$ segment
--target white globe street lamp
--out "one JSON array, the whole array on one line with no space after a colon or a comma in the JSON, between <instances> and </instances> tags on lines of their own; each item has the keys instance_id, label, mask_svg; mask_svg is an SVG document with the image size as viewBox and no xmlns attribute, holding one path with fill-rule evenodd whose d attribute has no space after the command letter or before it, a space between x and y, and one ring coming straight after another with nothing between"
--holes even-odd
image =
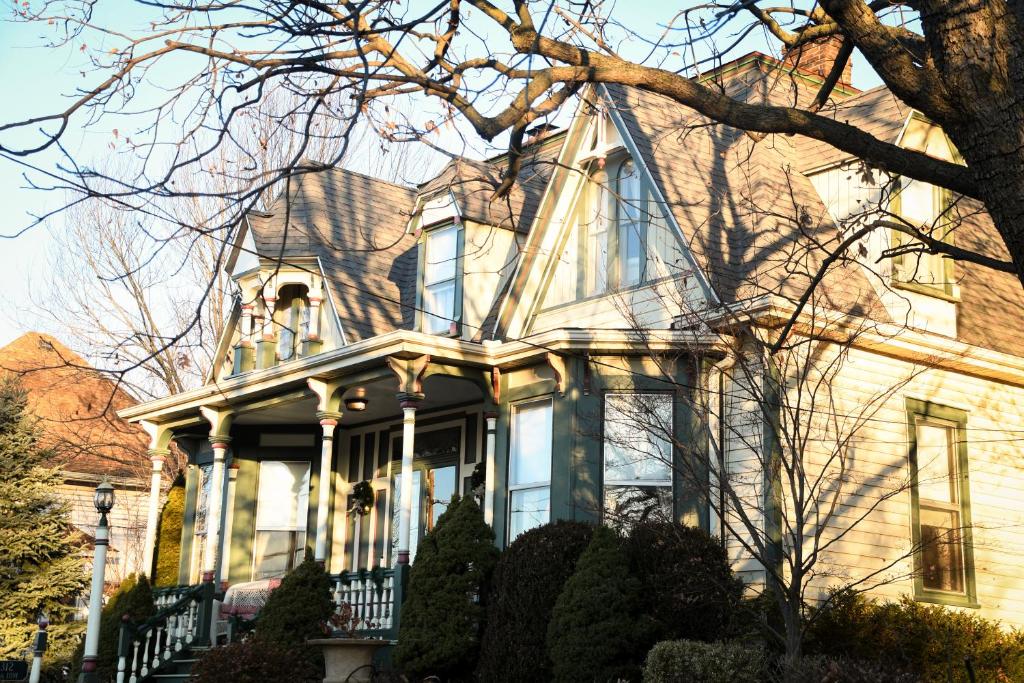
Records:
<instances>
[{"instance_id":1,"label":"white globe street lamp","mask_svg":"<svg viewBox=\"0 0 1024 683\"><path fill-rule=\"evenodd\" d=\"M115 501L114 488L105 477L95 490L94 503L100 517L96 531L93 570L85 644L81 670L78 683L99 683L97 668L99 634L102 604L102 595L104 586L106 557L109 540L109 531L107 515L113 507Z\"/></svg>"}]
</instances>

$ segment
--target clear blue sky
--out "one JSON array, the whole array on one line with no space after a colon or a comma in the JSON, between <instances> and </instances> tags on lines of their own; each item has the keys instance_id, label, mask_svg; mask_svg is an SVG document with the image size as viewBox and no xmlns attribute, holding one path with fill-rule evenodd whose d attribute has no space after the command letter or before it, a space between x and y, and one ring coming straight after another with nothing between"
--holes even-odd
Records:
<instances>
[{"instance_id":1,"label":"clear blue sky","mask_svg":"<svg viewBox=\"0 0 1024 683\"><path fill-rule=\"evenodd\" d=\"M16 24L0 20L0 79L5 97L0 110L0 124L61 110L69 101L65 96L84 84L95 82L95 75L81 74L87 67L84 56L75 45L59 49L41 48L44 26ZM41 326L41 321L32 317L30 309L33 296L44 296L49 285L47 255L51 241L47 227L39 226L14 239L0 238L0 275L7 301L17 303L0 313L0 346L28 329ZM13 235L30 223L32 214L41 214L59 205L61 197L58 193L29 189L22 174L28 172L38 184L45 184L45 178L6 159L0 157L0 235ZM81 128L84 116L73 121L63 143L76 158L87 162L104 154L117 122L103 120L86 131ZM628 15L632 27L656 26L678 11L678 2L631 3ZM105 12L117 11L116 25L130 31L143 22L147 10L125 0L99 4L100 20ZM860 56L856 55L854 69L856 85L865 88L879 84L878 78ZM50 154L31 160L33 164L51 168L57 156ZM763 37L755 36L744 41L752 49L767 49ZM60 231L63 222L58 218L48 229ZM122 132L129 128L120 122Z\"/></svg>"}]
</instances>

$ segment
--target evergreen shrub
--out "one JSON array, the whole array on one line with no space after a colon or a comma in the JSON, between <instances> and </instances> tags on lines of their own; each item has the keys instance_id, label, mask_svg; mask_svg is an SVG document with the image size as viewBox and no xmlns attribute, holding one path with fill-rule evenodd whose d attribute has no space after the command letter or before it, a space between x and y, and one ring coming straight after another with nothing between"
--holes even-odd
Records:
<instances>
[{"instance_id":1,"label":"evergreen shrub","mask_svg":"<svg viewBox=\"0 0 1024 683\"><path fill-rule=\"evenodd\" d=\"M249 639L207 651L193 667L190 680L196 683L265 683L271 681L287 681L293 683L319 683L322 679L322 671L311 662L304 649L293 645L277 644L254 639Z\"/></svg>"},{"instance_id":2,"label":"evergreen shrub","mask_svg":"<svg viewBox=\"0 0 1024 683\"><path fill-rule=\"evenodd\" d=\"M652 640L644 644L642 655L655 641L679 639L713 641L727 637L733 628L744 590L742 582L732 571L726 552L721 543L698 528L667 522L652 521L634 524L628 538L631 573L640 581L641 615L651 622L648 629Z\"/></svg>"},{"instance_id":3,"label":"evergreen shrub","mask_svg":"<svg viewBox=\"0 0 1024 683\"><path fill-rule=\"evenodd\" d=\"M914 674L896 669L886 664L842 657L836 658L814 655L803 657L789 675L788 679L789 683L920 683L920 677ZM775 680L783 680L782 676L778 675Z\"/></svg>"},{"instance_id":4,"label":"evergreen shrub","mask_svg":"<svg viewBox=\"0 0 1024 683\"><path fill-rule=\"evenodd\" d=\"M492 530L485 522L481 510L471 496L453 500L434 528L420 542L409 575L408 589L402 608L398 643L394 652L395 662L404 673L414 679L435 675L443 680L469 680L477 662L485 610L483 601L498 555Z\"/></svg>"},{"instance_id":5,"label":"evergreen shrub","mask_svg":"<svg viewBox=\"0 0 1024 683\"><path fill-rule=\"evenodd\" d=\"M155 567L153 568L154 586L161 587L169 587L178 585L181 540L184 517L185 493L185 480L180 474L175 480L168 492L166 500L160 515L156 545Z\"/></svg>"},{"instance_id":6,"label":"evergreen shrub","mask_svg":"<svg viewBox=\"0 0 1024 683\"><path fill-rule=\"evenodd\" d=\"M659 642L648 652L643 671L643 683L689 683L699 681L703 683L760 683L765 679L768 669L769 660L763 649L738 642L721 642L709 643L685 640Z\"/></svg>"},{"instance_id":7,"label":"evergreen shrub","mask_svg":"<svg viewBox=\"0 0 1024 683\"><path fill-rule=\"evenodd\" d=\"M576 521L560 520L527 531L514 540L501 555L494 572L487 604L486 626L481 647L477 676L479 680L494 683L517 683L521 681L550 681L552 676L552 666L547 654L547 633L552 611L566 581L574 572L577 562L589 543L594 529L593 525Z\"/></svg>"},{"instance_id":8,"label":"evergreen shrub","mask_svg":"<svg viewBox=\"0 0 1024 683\"><path fill-rule=\"evenodd\" d=\"M323 567L312 559L311 554L307 552L305 560L283 578L281 584L270 594L257 619L255 631L255 640L281 647L307 648L306 640L324 636L324 626L330 619L335 609L331 593L331 581ZM314 660L318 654L310 650L310 658Z\"/></svg>"},{"instance_id":9,"label":"evergreen shrub","mask_svg":"<svg viewBox=\"0 0 1024 683\"><path fill-rule=\"evenodd\" d=\"M566 582L553 610L547 636L548 654L553 666L553 680L560 683L603 682L620 678L635 679L639 673L638 644L645 639L638 626L639 582L630 575L629 561L622 539L612 530L604 526L595 528L590 543L579 559L574 573Z\"/></svg>"},{"instance_id":10,"label":"evergreen shrub","mask_svg":"<svg viewBox=\"0 0 1024 683\"><path fill-rule=\"evenodd\" d=\"M891 669L912 672L928 683L940 681L968 682L969 676L964 660L969 657L978 682L1024 681L1024 631L1002 628L998 622L985 619L970 611L957 611L937 605L926 605L905 597L896 602L875 602L848 592L834 593L829 603L814 614L808 629L805 648L808 653L878 662Z\"/></svg>"}]
</instances>

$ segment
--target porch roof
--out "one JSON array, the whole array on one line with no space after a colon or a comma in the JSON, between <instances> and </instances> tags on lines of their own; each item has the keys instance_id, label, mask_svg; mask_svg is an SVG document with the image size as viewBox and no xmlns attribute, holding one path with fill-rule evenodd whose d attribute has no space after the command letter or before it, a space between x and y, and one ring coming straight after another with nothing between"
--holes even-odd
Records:
<instances>
[{"instance_id":1,"label":"porch roof","mask_svg":"<svg viewBox=\"0 0 1024 683\"><path fill-rule=\"evenodd\" d=\"M414 331L400 330L354 343L335 350L268 368L233 376L199 388L129 407L119 412L119 416L131 422L146 421L159 424L174 423L184 426L202 423L199 407L245 406L282 396L306 391L307 380L350 377L357 382L379 370L388 357L430 356L431 363L485 370L491 368L508 369L535 362L550 353L561 355L577 352L600 353L648 353L652 351L676 349L713 350L722 344L718 334L687 330L660 330L641 334L625 330L558 329L515 341L504 342L492 341L475 342L436 336Z\"/></svg>"}]
</instances>

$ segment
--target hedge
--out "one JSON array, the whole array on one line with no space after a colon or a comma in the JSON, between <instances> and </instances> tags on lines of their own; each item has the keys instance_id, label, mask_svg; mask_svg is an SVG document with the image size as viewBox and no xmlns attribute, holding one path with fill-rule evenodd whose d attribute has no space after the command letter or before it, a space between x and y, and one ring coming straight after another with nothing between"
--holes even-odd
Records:
<instances>
[{"instance_id":1,"label":"hedge","mask_svg":"<svg viewBox=\"0 0 1024 683\"><path fill-rule=\"evenodd\" d=\"M153 585L159 587L177 586L179 581L180 548L184 516L185 494L185 480L180 474L175 480L168 492L167 498L160 515L153 572Z\"/></svg>"}]
</instances>

